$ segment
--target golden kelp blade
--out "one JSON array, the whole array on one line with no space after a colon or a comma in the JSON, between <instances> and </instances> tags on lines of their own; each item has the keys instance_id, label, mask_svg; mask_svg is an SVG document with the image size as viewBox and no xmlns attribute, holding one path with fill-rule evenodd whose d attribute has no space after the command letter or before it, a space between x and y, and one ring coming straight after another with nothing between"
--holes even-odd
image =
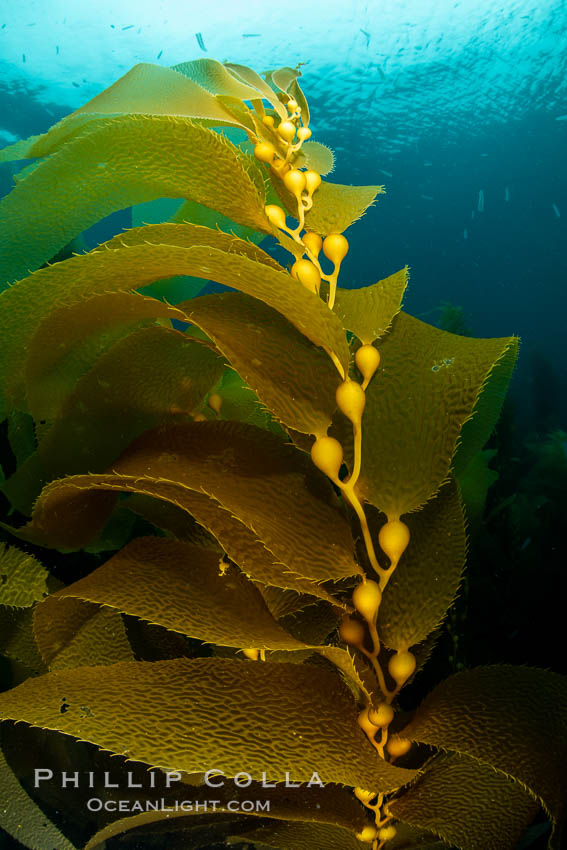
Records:
<instances>
[{"instance_id":1,"label":"golden kelp blade","mask_svg":"<svg viewBox=\"0 0 567 850\"><path fill-rule=\"evenodd\" d=\"M53 424L40 442L36 451L4 484L2 490L21 513L29 513L43 485L54 478L83 471L104 472L134 438L158 424L190 412L203 401L204 397L222 374L224 362L208 346L179 332L160 327L146 327L124 337L99 358L92 369L84 375L70 392Z\"/></svg>"},{"instance_id":2,"label":"golden kelp blade","mask_svg":"<svg viewBox=\"0 0 567 850\"><path fill-rule=\"evenodd\" d=\"M379 633L385 645L398 650L421 642L442 622L448 609L456 597L464 569L466 553L466 536L463 512L456 483L450 482L442 487L436 497L428 502L422 510L405 517L411 536L409 545L385 590L378 620ZM423 592L424 587L428 589L425 598Z\"/></svg>"},{"instance_id":3,"label":"golden kelp blade","mask_svg":"<svg viewBox=\"0 0 567 850\"><path fill-rule=\"evenodd\" d=\"M19 842L23 847L49 847L55 850L77 850L74 846L47 817L43 811L26 792L14 774L0 748L0 827Z\"/></svg>"},{"instance_id":4,"label":"golden kelp blade","mask_svg":"<svg viewBox=\"0 0 567 850\"><path fill-rule=\"evenodd\" d=\"M147 63L139 63L109 87L53 126L44 134L20 141L0 151L0 162L36 157L43 157L53 153L80 133L92 120L130 114L143 115L164 115L183 116L197 120L205 126L240 126L220 101L194 81L173 69Z\"/></svg>"},{"instance_id":5,"label":"golden kelp blade","mask_svg":"<svg viewBox=\"0 0 567 850\"><path fill-rule=\"evenodd\" d=\"M400 311L409 275L407 266L398 272L375 284L361 288L351 289L337 288L335 311L341 320L345 329L354 333L363 344L370 344L385 334L394 318Z\"/></svg>"},{"instance_id":6,"label":"golden kelp blade","mask_svg":"<svg viewBox=\"0 0 567 850\"><path fill-rule=\"evenodd\" d=\"M346 368L350 355L340 320L322 301L289 275L242 255L205 247L180 248L166 245L137 244L127 248L91 252L38 271L0 294L0 307L8 318L0 344L0 382L5 388L8 406L26 406L22 387L26 346L42 320L57 306L72 303L99 292L121 291L141 288L157 279L178 274L187 274L215 280L261 300L282 314L302 333L317 345L335 353Z\"/></svg>"},{"instance_id":7,"label":"golden kelp blade","mask_svg":"<svg viewBox=\"0 0 567 850\"><path fill-rule=\"evenodd\" d=\"M285 120L287 116L287 112L277 97L273 89L253 70L246 66L234 63L225 63L225 67L238 79L255 89L262 98L269 101L281 119Z\"/></svg>"},{"instance_id":8,"label":"golden kelp blade","mask_svg":"<svg viewBox=\"0 0 567 850\"><path fill-rule=\"evenodd\" d=\"M63 670L30 679L8 692L0 694L0 718L22 720L34 726L57 730L150 765L192 773L208 770L212 763L227 776L235 776L246 763L248 772L260 778L264 771L271 781L284 781L287 772L296 781L308 782L316 771L323 782L366 787L390 792L414 778L416 771L393 766L378 758L357 723L357 708L348 690L336 673L302 665L246 662L216 659L179 659L157 662L122 662L106 667L84 667ZM63 695L69 708L62 714L60 708ZM191 734L182 733L190 716Z\"/></svg>"},{"instance_id":9,"label":"golden kelp blade","mask_svg":"<svg viewBox=\"0 0 567 850\"><path fill-rule=\"evenodd\" d=\"M490 766L475 759L454 753L444 753L428 763L426 771L406 790L391 803L391 810L394 816L408 823L431 831L463 850L479 850L490 846L490 850L509 850L517 845L526 828L537 814L539 807L523 786L504 774L496 771ZM453 793L457 787L460 794Z\"/></svg>"},{"instance_id":10,"label":"golden kelp blade","mask_svg":"<svg viewBox=\"0 0 567 850\"><path fill-rule=\"evenodd\" d=\"M209 494L250 528L275 557L292 572L316 582L359 574L360 570L354 559L353 543L349 525L337 506L330 482L316 470L305 455L269 432L240 423L219 421L164 426L146 433L135 441L112 466L114 472L134 479L138 492L148 492L143 483L154 486L158 492L164 484L165 498L183 505L183 491L187 489ZM34 508L32 524L25 531L49 545L83 545L84 529L72 518L74 505L88 519L84 492L76 488L89 488L89 475L60 480L45 488ZM297 535L297 527L303 528L302 536Z\"/></svg>"},{"instance_id":11,"label":"golden kelp blade","mask_svg":"<svg viewBox=\"0 0 567 850\"><path fill-rule=\"evenodd\" d=\"M305 168L314 170L323 176L333 171L335 162L335 158L332 150L325 145L321 143L313 141L304 142L295 162L295 166L299 168Z\"/></svg>"},{"instance_id":12,"label":"golden kelp blade","mask_svg":"<svg viewBox=\"0 0 567 850\"><path fill-rule=\"evenodd\" d=\"M220 213L193 201L184 201L169 219L170 223L192 223L197 226L202 226L238 237L248 243L258 244L264 240L267 234L236 223ZM133 225L146 223L150 223L153 219L145 222L143 214L136 218L136 210L143 210L146 205L132 208L132 215ZM159 221L166 221L162 217ZM270 257L273 263L277 262Z\"/></svg>"},{"instance_id":13,"label":"golden kelp blade","mask_svg":"<svg viewBox=\"0 0 567 850\"><path fill-rule=\"evenodd\" d=\"M206 246L232 254L242 255L265 265L276 271L285 271L284 267L259 246L230 232L224 232L213 226L205 226L183 218L183 208L199 206L187 201L176 214L173 221L143 225L129 229L98 245L93 251L97 252L149 244L188 248L199 246Z\"/></svg>"},{"instance_id":14,"label":"golden kelp blade","mask_svg":"<svg viewBox=\"0 0 567 850\"><path fill-rule=\"evenodd\" d=\"M301 109L301 117L304 126L308 126L310 119L309 107L303 92L297 82L297 78L301 76L301 72L297 69L293 69L289 67L283 67L268 73L268 79L279 89L295 99L298 105Z\"/></svg>"},{"instance_id":15,"label":"golden kelp blade","mask_svg":"<svg viewBox=\"0 0 567 850\"><path fill-rule=\"evenodd\" d=\"M77 600L72 600L59 612L59 616L65 613L65 619L57 621L55 630L56 638L50 644L37 632L39 615L44 602L34 608L34 636L43 661L51 671L84 666L112 665L119 661L134 661L135 657L126 629L124 620L118 612L109 607L101 607L95 604L85 604ZM41 617L39 621L41 627Z\"/></svg>"},{"instance_id":16,"label":"golden kelp blade","mask_svg":"<svg viewBox=\"0 0 567 850\"><path fill-rule=\"evenodd\" d=\"M54 309L43 321L27 346L27 359L25 365L25 394L30 412L36 420L46 420L51 424L77 383L106 351L123 337L146 326L169 319L186 320L186 313L154 298L145 297L134 292L101 293L81 301ZM36 435L40 440L43 434L36 424Z\"/></svg>"},{"instance_id":17,"label":"golden kelp blade","mask_svg":"<svg viewBox=\"0 0 567 850\"><path fill-rule=\"evenodd\" d=\"M222 399L222 419L240 421L266 429L283 436L282 429L270 412L260 400L257 395L238 373L231 368L224 373L218 390Z\"/></svg>"},{"instance_id":18,"label":"golden kelp blade","mask_svg":"<svg viewBox=\"0 0 567 850\"><path fill-rule=\"evenodd\" d=\"M395 824L397 832L395 838L391 840L391 850L451 850L450 845L440 839L431 832L405 823L401 821Z\"/></svg>"},{"instance_id":19,"label":"golden kelp blade","mask_svg":"<svg viewBox=\"0 0 567 850\"><path fill-rule=\"evenodd\" d=\"M323 181L317 192L317 201L305 217L305 225L307 230L316 232L323 236L332 233L341 233L363 216L366 211L375 201L377 195L383 192L383 187L374 185L368 186L355 186L336 184Z\"/></svg>"},{"instance_id":20,"label":"golden kelp blade","mask_svg":"<svg viewBox=\"0 0 567 850\"><path fill-rule=\"evenodd\" d=\"M509 665L494 665L461 672L444 681L424 700L404 733L407 738L447 750L451 750L482 762L518 781L538 799L555 822L561 824L565 814L566 801L564 791L567 774L567 681L565 677L547 670ZM540 745L543 729L545 741L554 741L554 747L549 749ZM560 837L550 845L559 848Z\"/></svg>"},{"instance_id":21,"label":"golden kelp blade","mask_svg":"<svg viewBox=\"0 0 567 850\"><path fill-rule=\"evenodd\" d=\"M363 440L363 462L359 485L364 498L389 516L396 517L419 508L435 493L447 478L461 428L473 413L479 395L494 365L513 342L512 338L480 340L454 335L434 328L402 312L395 317L391 329L378 346L382 359L376 378L371 382L366 393L364 427L372 439Z\"/></svg>"},{"instance_id":22,"label":"golden kelp blade","mask_svg":"<svg viewBox=\"0 0 567 850\"><path fill-rule=\"evenodd\" d=\"M355 186L338 184L322 181L315 195L316 201L311 210L305 214L305 227L307 231L318 233L323 237L331 233L341 233L363 216L366 211L375 201L377 195L384 191L382 186ZM297 203L294 198L279 179L274 178L271 182L289 214L294 217L297 215Z\"/></svg>"},{"instance_id":23,"label":"golden kelp blade","mask_svg":"<svg viewBox=\"0 0 567 850\"><path fill-rule=\"evenodd\" d=\"M236 223L220 213L194 201L160 199L132 207L132 228L93 249L99 250L105 247L117 248L124 244L141 244L145 242L172 244L189 247L193 244L209 244L230 252L241 253L279 270L283 270L280 264L260 249L253 251L254 246L265 238L266 234ZM198 294L206 284L205 280L192 276L183 275L157 280L146 290L146 294L174 305ZM175 231L175 224L181 229L190 229L195 235L194 240L179 238ZM137 236L144 224L153 229L142 237ZM161 233L157 229L163 222L170 226ZM206 239L199 236L200 231L205 231L208 235Z\"/></svg>"},{"instance_id":24,"label":"golden kelp blade","mask_svg":"<svg viewBox=\"0 0 567 850\"><path fill-rule=\"evenodd\" d=\"M0 606L0 653L5 657L21 664L31 673L44 672L45 666L40 656L33 632L33 607L18 609L7 606Z\"/></svg>"},{"instance_id":25,"label":"golden kelp blade","mask_svg":"<svg viewBox=\"0 0 567 850\"><path fill-rule=\"evenodd\" d=\"M335 391L340 379L330 359L322 349L315 346L279 313L256 299L239 293L223 293L198 298L179 304L179 308L212 339L231 365L255 391L260 399L279 421L299 431L311 434L325 434L331 423L336 404Z\"/></svg>"},{"instance_id":26,"label":"golden kelp blade","mask_svg":"<svg viewBox=\"0 0 567 850\"><path fill-rule=\"evenodd\" d=\"M83 133L42 162L0 202L0 245L0 288L12 282L49 259L76 235L110 213L138 203L164 197L191 199L218 210L237 222L271 234L272 228L264 213L263 177L252 159L244 160L244 155L227 140L187 118L166 116L140 116L133 115L93 120Z\"/></svg>"},{"instance_id":27,"label":"golden kelp blade","mask_svg":"<svg viewBox=\"0 0 567 850\"><path fill-rule=\"evenodd\" d=\"M137 511L151 522L181 539L186 539L186 523L181 523L179 517L171 517L168 506L181 512L189 519L193 518L216 539L229 558L237 564L248 577L266 585L272 585L332 602L339 607L345 607L343 603L335 599L325 587L292 571L285 561L279 560L257 539L257 535L216 500L205 493L194 491L170 481L148 477L134 477L113 473L104 475L73 476L51 485L44 491L57 504L65 502L69 524L53 513L50 517L43 516L41 528L31 527L16 530L3 526L9 531L24 540L73 549L84 547L100 535L113 511L119 493L128 493L158 502L155 506ZM78 506L80 522L74 512Z\"/></svg>"},{"instance_id":28,"label":"golden kelp blade","mask_svg":"<svg viewBox=\"0 0 567 850\"><path fill-rule=\"evenodd\" d=\"M35 602L44 598L48 592L47 585L48 571L38 562L34 556L13 547L0 543L0 573L2 580L0 587L0 604L18 608L27 608L33 606Z\"/></svg>"},{"instance_id":29,"label":"golden kelp blade","mask_svg":"<svg viewBox=\"0 0 567 850\"><path fill-rule=\"evenodd\" d=\"M132 658L129 644L125 641L126 655L115 636L116 624L122 624L116 613L126 614L217 646L245 647L292 652L311 650L327 658L353 682L358 693L370 696L348 653L341 648L306 644L305 639L323 640L328 636L329 624L318 634L302 635L302 640L295 639L271 615L258 589L241 573L230 566L220 575L218 552L178 541L150 537L136 539L87 577L58 591L36 607L34 614L34 632L43 660L53 669L84 664L103 664ZM92 624L99 617L105 619L104 630L93 631ZM337 617L334 611L330 621L335 625ZM247 619L242 619L242 610L247 610ZM94 654L89 661L89 644Z\"/></svg>"},{"instance_id":30,"label":"golden kelp blade","mask_svg":"<svg viewBox=\"0 0 567 850\"><path fill-rule=\"evenodd\" d=\"M294 650L306 648L279 625L269 612L260 593L247 578L232 567L220 575L218 553L178 541L154 537L145 537L134 540L88 576L62 589L37 606L35 614L35 634L44 660L50 664L55 650L62 642L60 635L68 628L69 612L76 604L95 603L209 643L223 646ZM242 610L248 611L248 617L242 618Z\"/></svg>"},{"instance_id":31,"label":"golden kelp blade","mask_svg":"<svg viewBox=\"0 0 567 850\"><path fill-rule=\"evenodd\" d=\"M453 463L453 468L457 477L465 471L470 463L486 443L495 427L501 412L506 394L518 357L520 340L516 337L509 337L509 343L496 362L488 375L474 409L472 417L466 421L461 432L459 443Z\"/></svg>"},{"instance_id":32,"label":"golden kelp blade","mask_svg":"<svg viewBox=\"0 0 567 850\"><path fill-rule=\"evenodd\" d=\"M212 95L230 97L242 101L247 101L258 99L260 92L257 87L248 84L237 79L234 74L230 72L229 67L216 60L206 58L177 64L172 66L172 70L182 75L197 84ZM250 69L246 69L251 73Z\"/></svg>"}]
</instances>

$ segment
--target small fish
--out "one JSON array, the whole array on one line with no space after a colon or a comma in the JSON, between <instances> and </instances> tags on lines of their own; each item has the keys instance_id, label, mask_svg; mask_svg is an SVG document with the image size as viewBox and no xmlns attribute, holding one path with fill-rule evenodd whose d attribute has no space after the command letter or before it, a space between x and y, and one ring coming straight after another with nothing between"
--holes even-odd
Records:
<instances>
[{"instance_id":1,"label":"small fish","mask_svg":"<svg viewBox=\"0 0 567 850\"><path fill-rule=\"evenodd\" d=\"M56 45L56 55L59 55L59 47L60 46Z\"/></svg>"},{"instance_id":2,"label":"small fish","mask_svg":"<svg viewBox=\"0 0 567 850\"><path fill-rule=\"evenodd\" d=\"M25 63L26 63L26 55L24 52L22 55L22 62Z\"/></svg>"},{"instance_id":3,"label":"small fish","mask_svg":"<svg viewBox=\"0 0 567 850\"><path fill-rule=\"evenodd\" d=\"M360 32L365 36L366 40L366 47L368 48L370 42L371 34L366 31L362 29L360 29Z\"/></svg>"},{"instance_id":4,"label":"small fish","mask_svg":"<svg viewBox=\"0 0 567 850\"><path fill-rule=\"evenodd\" d=\"M242 34L242 37L247 38L256 37L260 37L261 34L257 33L246 33Z\"/></svg>"},{"instance_id":5,"label":"small fish","mask_svg":"<svg viewBox=\"0 0 567 850\"><path fill-rule=\"evenodd\" d=\"M555 120L558 121L567 121L567 114L563 114L565 115L557 116L556 116ZM5 25L6 24L2 25L5 26Z\"/></svg>"},{"instance_id":6,"label":"small fish","mask_svg":"<svg viewBox=\"0 0 567 850\"><path fill-rule=\"evenodd\" d=\"M73 80L72 85L75 87L79 88L80 86L80 84L76 82L75 83Z\"/></svg>"},{"instance_id":7,"label":"small fish","mask_svg":"<svg viewBox=\"0 0 567 850\"><path fill-rule=\"evenodd\" d=\"M484 203L484 193L482 189L479 192L478 199L477 210L479 213L483 213L485 208Z\"/></svg>"},{"instance_id":8,"label":"small fish","mask_svg":"<svg viewBox=\"0 0 567 850\"><path fill-rule=\"evenodd\" d=\"M0 29L4 29L6 27L6 23L4 23L0 28Z\"/></svg>"},{"instance_id":9,"label":"small fish","mask_svg":"<svg viewBox=\"0 0 567 850\"><path fill-rule=\"evenodd\" d=\"M122 31L128 30L134 27L134 25L129 25L122 27Z\"/></svg>"},{"instance_id":10,"label":"small fish","mask_svg":"<svg viewBox=\"0 0 567 850\"><path fill-rule=\"evenodd\" d=\"M390 178L392 178L392 173L382 169L378 169L381 173Z\"/></svg>"},{"instance_id":11,"label":"small fish","mask_svg":"<svg viewBox=\"0 0 567 850\"><path fill-rule=\"evenodd\" d=\"M509 187L506 186L505 189L505 202L509 202L510 197L509 192Z\"/></svg>"},{"instance_id":12,"label":"small fish","mask_svg":"<svg viewBox=\"0 0 567 850\"><path fill-rule=\"evenodd\" d=\"M433 196L430 196L422 193L420 197L424 199L429 201L433 201L434 200Z\"/></svg>"},{"instance_id":13,"label":"small fish","mask_svg":"<svg viewBox=\"0 0 567 850\"><path fill-rule=\"evenodd\" d=\"M197 42L200 48L205 52L207 52L207 50L204 44L203 38L201 33L200 32L195 34Z\"/></svg>"},{"instance_id":14,"label":"small fish","mask_svg":"<svg viewBox=\"0 0 567 850\"><path fill-rule=\"evenodd\" d=\"M161 57L163 53L163 49L161 50L160 50L157 56L158 61Z\"/></svg>"},{"instance_id":15,"label":"small fish","mask_svg":"<svg viewBox=\"0 0 567 850\"><path fill-rule=\"evenodd\" d=\"M552 207L557 218L560 218L560 211L556 204L554 203L553 202Z\"/></svg>"}]
</instances>

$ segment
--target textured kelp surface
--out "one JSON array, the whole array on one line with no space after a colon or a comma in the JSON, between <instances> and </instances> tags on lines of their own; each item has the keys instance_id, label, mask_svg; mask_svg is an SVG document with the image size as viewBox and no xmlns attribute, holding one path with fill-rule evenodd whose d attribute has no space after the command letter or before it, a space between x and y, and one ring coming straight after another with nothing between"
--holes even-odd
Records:
<instances>
[{"instance_id":1,"label":"textured kelp surface","mask_svg":"<svg viewBox=\"0 0 567 850\"><path fill-rule=\"evenodd\" d=\"M105 667L78 667L31 679L9 693L0 695L0 710L4 719L17 719L24 708L26 722L94 742L105 749L168 769L178 769L191 773L210 769L211 762L227 775L236 775L244 762L251 774L260 777L268 764L270 781L284 780L287 770L295 781L308 782L316 771L323 781L392 790L412 778L415 772L376 760L356 722L356 708L349 691L334 674L299 665L264 664L259 668L236 661L213 659L182 659L152 663L127 662ZM168 734L155 738L155 726L170 730ZM188 713L191 718L191 731L184 727ZM258 716L257 704L264 706L262 716ZM62 702L69 706L62 714Z\"/></svg>"},{"instance_id":2,"label":"textured kelp surface","mask_svg":"<svg viewBox=\"0 0 567 850\"><path fill-rule=\"evenodd\" d=\"M428 766L427 772L416 780L399 800L392 804L395 814L406 822L431 830L450 843L476 850L481 850L487 846L499 850L516 846L525 828L533 819L538 811L538 805L520 785L509 781L508 777L489 766L455 753L439 755ZM474 810L467 801L475 799Z\"/></svg>"},{"instance_id":3,"label":"textured kelp surface","mask_svg":"<svg viewBox=\"0 0 567 850\"><path fill-rule=\"evenodd\" d=\"M489 765L516 780L540 802L555 820L561 822L564 816L566 770L565 733L567 721L567 685L565 677L538 669L500 665L467 671L450 678L429 695L404 733L411 739L461 753ZM533 754L530 742L532 724L536 725L541 735L556 742L553 755L540 749ZM456 706L459 711L459 723L455 716ZM551 704L555 710L548 714Z\"/></svg>"},{"instance_id":4,"label":"textured kelp surface","mask_svg":"<svg viewBox=\"0 0 567 850\"><path fill-rule=\"evenodd\" d=\"M459 483L491 478L483 448L497 421L519 349L516 337L478 340L439 330L401 311L409 270L379 270L367 287L342 288L339 268L350 246L344 234L374 204L384 187L332 183L334 153L310 136L310 115L297 67L264 72L206 58L165 68L142 63L44 134L10 145L0 160L31 159L0 206L0 397L10 456L0 487L11 508L1 523L11 542L0 547L0 650L12 679L0 694L0 828L31 850L136 846L180 848L232 844L287 850L443 850L512 850L541 808L553 823L552 850L561 848L567 735L566 680L548 671L502 666L466 670L438 685L419 707L403 712L397 695L427 665L462 586L468 540ZM93 775L92 786L64 799L60 788L30 786L31 752L41 751L46 765ZM132 227L82 255L65 245L109 213L132 207ZM113 771L131 809L84 814L87 795L115 799L99 778ZM143 780L165 783L164 769L178 772L179 787L162 788L164 807L143 811L154 792ZM215 794L219 812L174 808L176 798L202 803ZM204 772L215 768L228 782L208 787ZM270 256L275 239L289 254L289 265ZM230 809L255 798L271 807ZM201 296L209 280L226 288Z\"/></svg>"},{"instance_id":5,"label":"textured kelp surface","mask_svg":"<svg viewBox=\"0 0 567 850\"><path fill-rule=\"evenodd\" d=\"M408 552L385 590L383 604L380 609L378 623L385 645L395 649L420 643L440 624L457 593L462 576L466 553L466 539L463 514L457 487L452 481L442 487L437 497L429 502L422 511L409 515L407 521L415 544ZM428 590L425 599L422 591L425 586Z\"/></svg>"}]
</instances>

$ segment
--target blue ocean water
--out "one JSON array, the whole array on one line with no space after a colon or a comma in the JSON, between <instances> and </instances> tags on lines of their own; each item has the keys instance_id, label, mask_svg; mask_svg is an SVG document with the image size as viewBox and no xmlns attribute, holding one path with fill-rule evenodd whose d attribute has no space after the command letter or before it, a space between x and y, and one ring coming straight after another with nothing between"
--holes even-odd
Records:
<instances>
[{"instance_id":1,"label":"blue ocean water","mask_svg":"<svg viewBox=\"0 0 567 850\"><path fill-rule=\"evenodd\" d=\"M567 4L562 0L436 0L371 0L367 2L290 2L275 8L255 0L241 7L230 0L208 2L99 2L91 5L35 0L0 15L0 145L43 131L141 61L169 65L206 56L246 64L258 70L302 62L302 84L311 107L314 138L334 148L337 163L331 179L346 183L384 184L386 192L364 218L348 230L351 249L341 276L341 286L370 284L408 264L412 275L404 307L415 315L434 322L443 301L462 307L470 329L477 336L521 335L523 350L512 388L520 416L529 428L536 396L534 361L555 371L554 387L565 388L564 339L567 331L565 230L567 218L567 169L564 161L567 139ZM102 239L124 227L124 217L116 213L91 239ZM0 193L10 190L14 164L0 165ZM554 399L557 424L566 420L567 405L560 390Z\"/></svg>"}]
</instances>

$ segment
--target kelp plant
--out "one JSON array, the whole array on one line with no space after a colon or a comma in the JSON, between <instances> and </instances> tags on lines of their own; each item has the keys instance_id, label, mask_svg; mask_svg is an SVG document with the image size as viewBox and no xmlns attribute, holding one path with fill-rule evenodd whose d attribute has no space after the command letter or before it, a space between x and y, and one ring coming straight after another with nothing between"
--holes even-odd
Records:
<instances>
[{"instance_id":1,"label":"kelp plant","mask_svg":"<svg viewBox=\"0 0 567 850\"><path fill-rule=\"evenodd\" d=\"M476 340L435 329L400 310L408 268L361 289L337 285L349 244L343 232L365 213L383 187L338 185L321 178L333 169L333 153L310 137L309 110L295 70L284 68L260 76L247 67L205 59L168 68L142 64L45 133L4 149L2 160L33 158L1 205L1 387L11 453L2 487L13 508L3 528L20 541L1 549L2 653L12 661L12 687L1 694L3 829L29 848L115 847L134 835L143 847L183 847L236 844L297 850L437 848L512 849L541 808L554 825L549 847L560 848L566 762L566 679L547 670L499 665L462 671L443 682L412 712L401 710L398 695L426 662L461 582L466 552L465 525L458 484L494 427L517 355L516 338ZM64 246L102 217L131 206L134 226L90 251L49 263ZM90 786L31 781L35 768L90 776ZM292 258L289 271L257 245L273 236ZM198 296L206 280L230 289ZM177 772L177 786L165 788L166 772ZM71 562L79 580L61 581ZM104 774L113 776L120 791L108 791Z\"/></svg>"}]
</instances>

